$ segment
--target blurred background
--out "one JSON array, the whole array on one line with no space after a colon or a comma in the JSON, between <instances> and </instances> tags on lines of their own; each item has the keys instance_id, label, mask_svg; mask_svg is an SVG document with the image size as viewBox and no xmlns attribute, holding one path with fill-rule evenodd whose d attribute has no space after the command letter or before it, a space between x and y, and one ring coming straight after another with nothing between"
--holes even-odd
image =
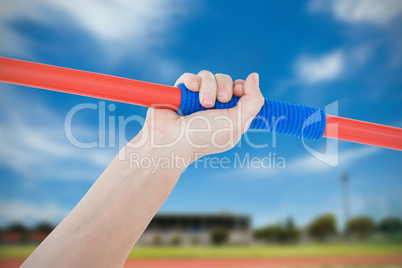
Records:
<instances>
[{"instance_id":1,"label":"blurred background","mask_svg":"<svg viewBox=\"0 0 402 268\"><path fill-rule=\"evenodd\" d=\"M170 85L184 72L196 73L204 69L231 75L234 79L245 78L251 72L259 72L261 89L265 97L322 108L332 103L338 103L338 115L402 128L402 1L396 0L223 1L197 0L100 1L94 0L0 0L0 56L26 60ZM339 141L339 152L332 156L340 161L335 168L311 156L299 138L278 136L274 145L270 133L250 133L249 138L256 144L270 143L268 147L256 150L242 140L240 146L217 156L235 160L235 156L257 158L269 157L272 164L267 168L246 166L226 169L194 164L185 171L172 193L141 239L137 256L134 248L131 257L147 256L151 246L206 247L213 245L228 245L227 256L238 254L229 245L249 245L251 255L270 256L276 250L260 246L283 244L307 248L310 255L323 249L310 244L363 243L366 249L355 254L402 254L402 157L401 152ZM131 139L142 127L138 122L130 122L122 132L115 128L116 136L109 135L109 117L126 118L132 115L145 116L146 108L0 83L0 234L1 240L0 257L25 257L75 206L121 148L117 140L119 134ZM64 125L67 113L75 106L84 103L96 104L99 109L79 111L73 118L72 131L77 140L84 142L97 142L98 146L88 149L76 148L66 137ZM325 139L318 141L309 141L307 145L320 151L325 150ZM101 107L112 107L116 108L103 110L104 122L100 119ZM15 245L29 245L15 254ZM326 254L340 254L338 248L328 250ZM279 160L285 163L285 168L273 163ZM349 248L343 252L354 252Z\"/></svg>"}]
</instances>

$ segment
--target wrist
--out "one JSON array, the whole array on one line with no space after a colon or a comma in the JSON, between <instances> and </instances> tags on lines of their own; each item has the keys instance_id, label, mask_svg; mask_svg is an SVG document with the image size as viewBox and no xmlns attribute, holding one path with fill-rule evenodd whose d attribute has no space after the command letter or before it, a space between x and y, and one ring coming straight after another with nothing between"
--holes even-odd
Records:
<instances>
[{"instance_id":1,"label":"wrist","mask_svg":"<svg viewBox=\"0 0 402 268\"><path fill-rule=\"evenodd\" d=\"M163 172L181 172L197 159L203 156L199 153L194 152L190 147L185 146L180 142L170 144L161 142L157 143L153 142L149 139L141 143L139 141L144 133L140 133L124 147L119 154L118 158L125 161L128 166L132 169L137 169L146 170L152 173Z\"/></svg>"}]
</instances>

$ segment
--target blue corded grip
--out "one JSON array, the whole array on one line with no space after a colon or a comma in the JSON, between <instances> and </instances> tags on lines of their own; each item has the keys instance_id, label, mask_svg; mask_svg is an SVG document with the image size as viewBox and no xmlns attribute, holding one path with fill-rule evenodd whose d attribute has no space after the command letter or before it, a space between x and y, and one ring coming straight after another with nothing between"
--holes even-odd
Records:
<instances>
[{"instance_id":1,"label":"blue corded grip","mask_svg":"<svg viewBox=\"0 0 402 268\"><path fill-rule=\"evenodd\" d=\"M321 109L278 101L265 99L265 103L257 115L252 122L250 128L253 129L263 130L308 139L318 140L323 135L326 125L326 117L325 112ZM198 92L194 92L187 89L184 84L179 84L178 87L182 90L180 110L177 112L181 115L188 115L199 111L208 110L200 104ZM228 103L222 103L216 100L215 105L211 109L227 109L235 106L240 98L234 95Z\"/></svg>"}]
</instances>

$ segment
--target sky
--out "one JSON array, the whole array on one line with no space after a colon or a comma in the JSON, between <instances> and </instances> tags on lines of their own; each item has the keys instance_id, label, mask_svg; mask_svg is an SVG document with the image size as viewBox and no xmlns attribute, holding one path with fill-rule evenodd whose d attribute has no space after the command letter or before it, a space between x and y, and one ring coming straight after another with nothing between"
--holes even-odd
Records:
<instances>
[{"instance_id":1,"label":"sky","mask_svg":"<svg viewBox=\"0 0 402 268\"><path fill-rule=\"evenodd\" d=\"M325 109L330 113L361 120L402 127L402 0L341 0L277 1L148 0L102 0L14 0L0 2L0 56L26 60L170 85L184 72L197 73L202 70L230 74L234 79L245 78L251 72L259 72L261 89L265 97ZM398 151L345 142L309 141L304 145L301 139L264 133L251 133L247 138L257 144L269 143L267 148L252 148L244 138L236 148L212 157L227 158L233 163L239 158L256 158L272 164L268 167L239 166L226 168L213 168L206 157L187 168L170 196L159 211L166 213L217 213L224 211L251 215L255 227L281 222L291 216L299 226L303 226L320 214L330 212L338 216L340 226L343 220L341 175L348 174L350 216L369 215L377 221L387 216L402 216L402 153ZM133 115L145 116L147 108L31 88L0 83L0 227L18 221L30 226L45 221L57 224L75 206L123 145L109 142L109 135L100 135L99 112L103 106L108 130L110 117L128 118ZM95 105L96 109L85 109L76 114L72 121L72 133L77 140L88 142L97 141L99 146L85 149L76 147L65 133L65 117L76 105ZM130 122L124 131L114 130L129 140L142 128L140 122ZM323 152L329 143L337 150L328 149L321 160L314 157L312 150ZM275 163L284 161L286 168L279 168ZM105 146L100 146L102 137L107 137Z\"/></svg>"}]
</instances>

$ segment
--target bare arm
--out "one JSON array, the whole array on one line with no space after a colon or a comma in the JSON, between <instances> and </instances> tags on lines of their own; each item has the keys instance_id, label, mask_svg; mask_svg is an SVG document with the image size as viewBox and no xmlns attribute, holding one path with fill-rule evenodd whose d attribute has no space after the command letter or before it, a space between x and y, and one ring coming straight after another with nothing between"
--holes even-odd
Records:
<instances>
[{"instance_id":1,"label":"bare arm","mask_svg":"<svg viewBox=\"0 0 402 268\"><path fill-rule=\"evenodd\" d=\"M182 171L195 160L203 155L224 151L233 147L248 128L252 118L257 114L264 102L258 86L258 75L251 74L246 81L239 80L233 83L229 76L214 75L204 70L197 75L185 74L177 81L185 83L190 90L199 91L201 104L208 108L213 106L216 98L224 102L229 101L233 93L241 97L238 107L226 110L210 110L183 117L178 116L174 111L159 109L150 109L143 129L120 153L110 164L79 203L71 212L39 246L24 263L24 267L122 267L130 251L160 207L167 198L178 180ZM138 158L159 161L168 161L172 151L177 157L175 161L171 160L165 167L155 170L143 167L133 160ZM231 130L227 132L220 131L231 125ZM156 147L155 144L166 145L165 148ZM219 116L227 118L215 120ZM194 129L202 130L198 134Z\"/></svg>"}]
</instances>

